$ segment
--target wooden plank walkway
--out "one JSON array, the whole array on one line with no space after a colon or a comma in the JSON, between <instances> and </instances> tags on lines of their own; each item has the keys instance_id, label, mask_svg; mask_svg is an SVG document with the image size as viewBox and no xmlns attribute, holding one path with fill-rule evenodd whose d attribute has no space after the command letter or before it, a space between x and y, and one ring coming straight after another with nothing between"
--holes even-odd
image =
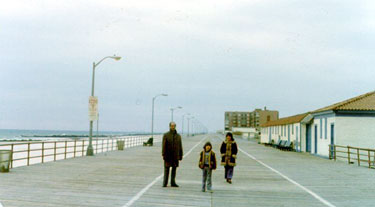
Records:
<instances>
[{"instance_id":1,"label":"wooden plank walkway","mask_svg":"<svg viewBox=\"0 0 375 207\"><path fill-rule=\"evenodd\" d=\"M185 156L177 172L177 181L179 188L161 188L163 167L160 143L156 143L155 147L136 147L97 155L93 157L84 157L12 169L10 173L0 173L0 202L4 207L23 206L73 206L111 206L115 207L134 206L253 206L374 206L375 200L372 190L375 185L375 171L364 167L359 167L341 162L336 162L302 153L284 152L272 148L259 145L254 142L240 139L236 140L241 150L238 155L238 165L234 171L233 185L226 183L223 177L224 170L221 165L213 174L213 193L201 192L201 171L198 167L198 156L205 141L210 140L219 160L219 148L223 137L215 134L183 138Z\"/></svg>"}]
</instances>

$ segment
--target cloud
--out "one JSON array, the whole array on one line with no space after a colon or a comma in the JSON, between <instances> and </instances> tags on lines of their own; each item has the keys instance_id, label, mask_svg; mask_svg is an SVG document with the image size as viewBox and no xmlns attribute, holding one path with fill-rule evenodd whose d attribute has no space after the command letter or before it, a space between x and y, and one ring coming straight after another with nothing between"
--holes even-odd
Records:
<instances>
[{"instance_id":1,"label":"cloud","mask_svg":"<svg viewBox=\"0 0 375 207\"><path fill-rule=\"evenodd\" d=\"M254 1L229 1L225 0L211 1L175 1L167 0L145 1L49 1L35 0L31 1L7 1L0 9L0 42L0 67L2 71L0 78L1 126L8 128L44 128L87 129L87 101L91 87L92 63L105 56L116 54L124 57L118 62L107 60L97 68L95 94L99 96L103 127L108 130L147 130L150 116L151 97L164 91L171 95L158 101L158 123L155 129L163 131L169 120L169 107L179 105L185 107L177 117L184 112L192 113L213 130L222 128L223 114L226 110L251 110L266 106L271 109L279 109L282 116L300 113L372 90L372 83L374 59L371 46L374 42L374 3L370 1L344 1L339 4L335 1Z\"/></svg>"}]
</instances>

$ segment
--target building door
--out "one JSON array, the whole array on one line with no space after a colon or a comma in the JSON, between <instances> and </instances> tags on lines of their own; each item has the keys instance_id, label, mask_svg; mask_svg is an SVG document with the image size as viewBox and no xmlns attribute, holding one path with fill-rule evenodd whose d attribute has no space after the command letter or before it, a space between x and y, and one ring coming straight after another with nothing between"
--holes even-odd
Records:
<instances>
[{"instance_id":1,"label":"building door","mask_svg":"<svg viewBox=\"0 0 375 207\"><path fill-rule=\"evenodd\" d=\"M290 125L288 125L288 142L290 142Z\"/></svg>"},{"instance_id":2,"label":"building door","mask_svg":"<svg viewBox=\"0 0 375 207\"><path fill-rule=\"evenodd\" d=\"M311 154L311 131L310 124L306 124L306 152L310 152Z\"/></svg>"},{"instance_id":3,"label":"building door","mask_svg":"<svg viewBox=\"0 0 375 207\"><path fill-rule=\"evenodd\" d=\"M295 147L296 145L296 150L299 151L299 139L298 141L299 137L299 130L298 132L299 127L297 125L296 127L296 131L295 132L296 136L296 140Z\"/></svg>"},{"instance_id":4,"label":"building door","mask_svg":"<svg viewBox=\"0 0 375 207\"><path fill-rule=\"evenodd\" d=\"M269 127L269 142L270 144L272 140L271 133L272 133L271 130L272 132L272 127Z\"/></svg>"},{"instance_id":5,"label":"building door","mask_svg":"<svg viewBox=\"0 0 375 207\"><path fill-rule=\"evenodd\" d=\"M330 144L333 145L334 145L334 124L331 124L331 131ZM335 156L334 155L334 151L333 153L334 148L335 147L331 146L331 157Z\"/></svg>"},{"instance_id":6,"label":"building door","mask_svg":"<svg viewBox=\"0 0 375 207\"><path fill-rule=\"evenodd\" d=\"M314 153L317 154L317 148L318 150L317 141L318 138L317 133L317 125L314 125L314 145L315 143L314 149Z\"/></svg>"}]
</instances>

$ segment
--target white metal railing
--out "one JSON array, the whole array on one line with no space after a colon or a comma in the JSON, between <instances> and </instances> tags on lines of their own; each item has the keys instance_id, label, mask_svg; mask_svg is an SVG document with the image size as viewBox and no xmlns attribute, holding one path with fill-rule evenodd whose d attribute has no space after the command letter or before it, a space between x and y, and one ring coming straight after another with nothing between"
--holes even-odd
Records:
<instances>
[{"instance_id":1,"label":"white metal railing","mask_svg":"<svg viewBox=\"0 0 375 207\"><path fill-rule=\"evenodd\" d=\"M66 159L85 156L89 142L88 139L79 139L81 140L53 141L47 141L43 142L37 141L19 142L3 144L0 144L0 150L10 150L13 152L13 156L11 160L10 167L11 168L22 166L26 166L34 164ZM92 140L92 144L95 154L100 153L117 150L117 141L124 141L124 148L127 148L141 145L149 139L150 135L144 135L140 136L125 136L109 138L95 138ZM154 142L160 142L163 135L154 135Z\"/></svg>"}]
</instances>

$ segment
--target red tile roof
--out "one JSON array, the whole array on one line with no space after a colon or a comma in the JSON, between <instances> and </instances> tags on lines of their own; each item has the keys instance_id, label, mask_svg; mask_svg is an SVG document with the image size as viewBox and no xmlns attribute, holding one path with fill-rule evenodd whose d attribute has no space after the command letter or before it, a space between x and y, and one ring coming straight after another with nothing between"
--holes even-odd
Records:
<instances>
[{"instance_id":1,"label":"red tile roof","mask_svg":"<svg viewBox=\"0 0 375 207\"><path fill-rule=\"evenodd\" d=\"M277 120L271 121L268 122L260 126L263 127L274 126L281 125L285 125L289 124L298 123L310 113L303 113L305 114L300 114L288 117L285 117Z\"/></svg>"},{"instance_id":2,"label":"red tile roof","mask_svg":"<svg viewBox=\"0 0 375 207\"><path fill-rule=\"evenodd\" d=\"M335 111L340 110L361 111L371 111L375 110L375 91L374 91L346 100L338 103L312 111L312 113L314 113L326 111L335 110Z\"/></svg>"},{"instance_id":3,"label":"red tile roof","mask_svg":"<svg viewBox=\"0 0 375 207\"><path fill-rule=\"evenodd\" d=\"M318 109L314 111L283 118L265 123L265 124L261 125L261 127L266 127L270 126L283 125L295 123L299 122L309 114L311 113L315 113L334 110L335 111L345 110L352 111L375 111L375 91L373 91L344 101L333 104L329 106Z\"/></svg>"}]
</instances>

